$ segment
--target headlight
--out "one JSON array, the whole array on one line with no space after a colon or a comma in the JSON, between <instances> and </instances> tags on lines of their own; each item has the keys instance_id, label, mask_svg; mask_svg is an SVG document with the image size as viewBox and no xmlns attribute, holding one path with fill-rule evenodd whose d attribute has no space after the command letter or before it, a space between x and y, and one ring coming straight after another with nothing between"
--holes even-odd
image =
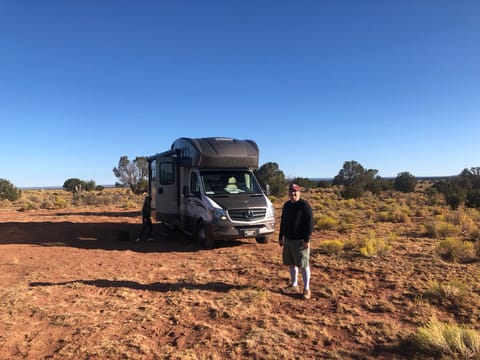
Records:
<instances>
[{"instance_id":1,"label":"headlight","mask_svg":"<svg viewBox=\"0 0 480 360\"><path fill-rule=\"evenodd\" d=\"M225 220L227 219L227 215L225 210L223 209L214 209L213 212L213 217L218 220Z\"/></svg>"},{"instance_id":2,"label":"headlight","mask_svg":"<svg viewBox=\"0 0 480 360\"><path fill-rule=\"evenodd\" d=\"M274 207L271 202L267 199L266 217L267 218L274 218Z\"/></svg>"}]
</instances>

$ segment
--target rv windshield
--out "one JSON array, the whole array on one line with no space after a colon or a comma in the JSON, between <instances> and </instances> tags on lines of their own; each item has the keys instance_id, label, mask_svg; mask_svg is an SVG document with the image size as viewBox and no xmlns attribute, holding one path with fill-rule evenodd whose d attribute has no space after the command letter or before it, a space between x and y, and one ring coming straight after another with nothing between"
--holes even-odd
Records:
<instances>
[{"instance_id":1,"label":"rv windshield","mask_svg":"<svg viewBox=\"0 0 480 360\"><path fill-rule=\"evenodd\" d=\"M206 195L218 195L241 194L261 194L262 192L258 183L252 172L247 170L230 170L226 171L211 170L207 171L200 171L200 175L205 192Z\"/></svg>"}]
</instances>

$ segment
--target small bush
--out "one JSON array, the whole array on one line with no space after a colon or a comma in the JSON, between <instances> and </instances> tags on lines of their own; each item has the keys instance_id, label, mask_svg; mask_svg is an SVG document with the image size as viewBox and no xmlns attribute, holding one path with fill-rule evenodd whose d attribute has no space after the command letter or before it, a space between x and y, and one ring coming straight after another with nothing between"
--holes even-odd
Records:
<instances>
[{"instance_id":1,"label":"small bush","mask_svg":"<svg viewBox=\"0 0 480 360\"><path fill-rule=\"evenodd\" d=\"M420 351L439 358L442 355L457 359L464 359L477 358L480 354L480 335L472 329L463 326L451 325L435 321L431 321L423 327L418 328L416 333L412 338L412 344Z\"/></svg>"},{"instance_id":2,"label":"small bush","mask_svg":"<svg viewBox=\"0 0 480 360\"><path fill-rule=\"evenodd\" d=\"M395 206L394 206L389 209L385 211L381 211L378 215L378 221L384 222L401 223L410 223L409 209L405 207Z\"/></svg>"},{"instance_id":3,"label":"small bush","mask_svg":"<svg viewBox=\"0 0 480 360\"><path fill-rule=\"evenodd\" d=\"M319 252L327 254L337 253L343 250L344 246L343 242L339 240L325 240L320 243L319 248Z\"/></svg>"},{"instance_id":4,"label":"small bush","mask_svg":"<svg viewBox=\"0 0 480 360\"><path fill-rule=\"evenodd\" d=\"M26 201L22 201L19 208L19 211L23 211L34 210L38 209L39 207L37 203L29 200L24 200Z\"/></svg>"},{"instance_id":5,"label":"small bush","mask_svg":"<svg viewBox=\"0 0 480 360\"><path fill-rule=\"evenodd\" d=\"M128 201L122 206L126 209L138 208L138 204L137 204L133 201L130 200Z\"/></svg>"},{"instance_id":6,"label":"small bush","mask_svg":"<svg viewBox=\"0 0 480 360\"><path fill-rule=\"evenodd\" d=\"M414 213L415 215L415 217L419 217L423 218L427 216L427 212L426 209L422 208L416 208Z\"/></svg>"},{"instance_id":7,"label":"small bush","mask_svg":"<svg viewBox=\"0 0 480 360\"><path fill-rule=\"evenodd\" d=\"M0 199L0 209L8 209L11 205L11 201L10 201L6 199Z\"/></svg>"},{"instance_id":8,"label":"small bush","mask_svg":"<svg viewBox=\"0 0 480 360\"><path fill-rule=\"evenodd\" d=\"M460 235L461 231L460 227L445 221L433 220L433 221L425 225L426 235L435 238L445 238L451 236Z\"/></svg>"},{"instance_id":9,"label":"small bush","mask_svg":"<svg viewBox=\"0 0 480 360\"><path fill-rule=\"evenodd\" d=\"M466 285L460 281L449 281L444 283L440 283L434 282L426 292L425 297L430 300L430 302L441 305L452 305L456 307L459 307L468 302L468 297L469 291Z\"/></svg>"},{"instance_id":10,"label":"small bush","mask_svg":"<svg viewBox=\"0 0 480 360\"><path fill-rule=\"evenodd\" d=\"M367 236L359 240L359 250L360 254L366 257L373 257L384 254L390 252L391 246L385 242L383 238L377 238L375 232L371 231Z\"/></svg>"},{"instance_id":11,"label":"small bush","mask_svg":"<svg viewBox=\"0 0 480 360\"><path fill-rule=\"evenodd\" d=\"M55 196L54 200L54 204L53 204L55 209L60 209L67 208L68 204L69 204L68 200L63 197L59 196Z\"/></svg>"},{"instance_id":12,"label":"small bush","mask_svg":"<svg viewBox=\"0 0 480 360\"><path fill-rule=\"evenodd\" d=\"M333 218L327 215L320 215L315 217L314 221L316 230L327 230L333 228L337 223L337 221Z\"/></svg>"},{"instance_id":13,"label":"small bush","mask_svg":"<svg viewBox=\"0 0 480 360\"><path fill-rule=\"evenodd\" d=\"M451 237L448 237L440 242L438 249L439 252L442 257L443 258L450 261L464 261L469 259L473 257L473 245L471 242Z\"/></svg>"},{"instance_id":14,"label":"small bush","mask_svg":"<svg viewBox=\"0 0 480 360\"><path fill-rule=\"evenodd\" d=\"M342 233L346 233L354 229L355 228L355 224L349 223L341 223L338 227L338 231Z\"/></svg>"},{"instance_id":15,"label":"small bush","mask_svg":"<svg viewBox=\"0 0 480 360\"><path fill-rule=\"evenodd\" d=\"M461 234L473 241L477 240L479 237L479 229L475 221L469 213L457 211L449 214L446 216L446 220L451 223L457 226L458 229Z\"/></svg>"}]
</instances>

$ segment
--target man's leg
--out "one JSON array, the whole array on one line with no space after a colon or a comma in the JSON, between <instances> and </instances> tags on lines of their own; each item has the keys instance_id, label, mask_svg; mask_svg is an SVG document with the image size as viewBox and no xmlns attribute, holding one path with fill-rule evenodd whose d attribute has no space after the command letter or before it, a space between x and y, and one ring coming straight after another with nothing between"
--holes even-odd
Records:
<instances>
[{"instance_id":1,"label":"man's leg","mask_svg":"<svg viewBox=\"0 0 480 360\"><path fill-rule=\"evenodd\" d=\"M310 289L310 278L311 276L310 267L308 266L309 267L301 268L302 277L304 285L304 291Z\"/></svg>"},{"instance_id":2,"label":"man's leg","mask_svg":"<svg viewBox=\"0 0 480 360\"><path fill-rule=\"evenodd\" d=\"M140 242L143 237L143 235L146 229L146 223L145 218L142 218L142 226L139 234L136 240L137 243Z\"/></svg>"},{"instance_id":3,"label":"man's leg","mask_svg":"<svg viewBox=\"0 0 480 360\"><path fill-rule=\"evenodd\" d=\"M282 258L283 256L283 264L289 266L290 278L290 283L287 287L283 289L283 292L289 294L294 294L298 293L298 268L295 264L295 260L292 254L291 249L291 243L287 240L286 240L283 247Z\"/></svg>"},{"instance_id":4,"label":"man's leg","mask_svg":"<svg viewBox=\"0 0 480 360\"><path fill-rule=\"evenodd\" d=\"M299 270L297 266L291 266L290 269L290 274L291 280L290 285L295 287L298 286L298 274Z\"/></svg>"},{"instance_id":5,"label":"man's leg","mask_svg":"<svg viewBox=\"0 0 480 360\"><path fill-rule=\"evenodd\" d=\"M152 218L148 218L147 220L148 234L148 239L149 241L153 240L152 237L153 229L153 225L151 219Z\"/></svg>"},{"instance_id":6,"label":"man's leg","mask_svg":"<svg viewBox=\"0 0 480 360\"><path fill-rule=\"evenodd\" d=\"M311 295L310 286L310 277L311 275L309 266L301 268L302 277L304 285L303 298L306 299L310 299Z\"/></svg>"}]
</instances>

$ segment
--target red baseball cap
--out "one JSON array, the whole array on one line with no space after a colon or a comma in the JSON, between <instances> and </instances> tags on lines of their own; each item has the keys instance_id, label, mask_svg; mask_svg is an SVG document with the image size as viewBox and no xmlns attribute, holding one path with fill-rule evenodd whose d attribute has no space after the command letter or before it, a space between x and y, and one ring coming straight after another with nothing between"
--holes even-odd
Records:
<instances>
[{"instance_id":1,"label":"red baseball cap","mask_svg":"<svg viewBox=\"0 0 480 360\"><path fill-rule=\"evenodd\" d=\"M297 184L294 183L290 185L289 188L289 192L294 191L301 191L301 187Z\"/></svg>"}]
</instances>

